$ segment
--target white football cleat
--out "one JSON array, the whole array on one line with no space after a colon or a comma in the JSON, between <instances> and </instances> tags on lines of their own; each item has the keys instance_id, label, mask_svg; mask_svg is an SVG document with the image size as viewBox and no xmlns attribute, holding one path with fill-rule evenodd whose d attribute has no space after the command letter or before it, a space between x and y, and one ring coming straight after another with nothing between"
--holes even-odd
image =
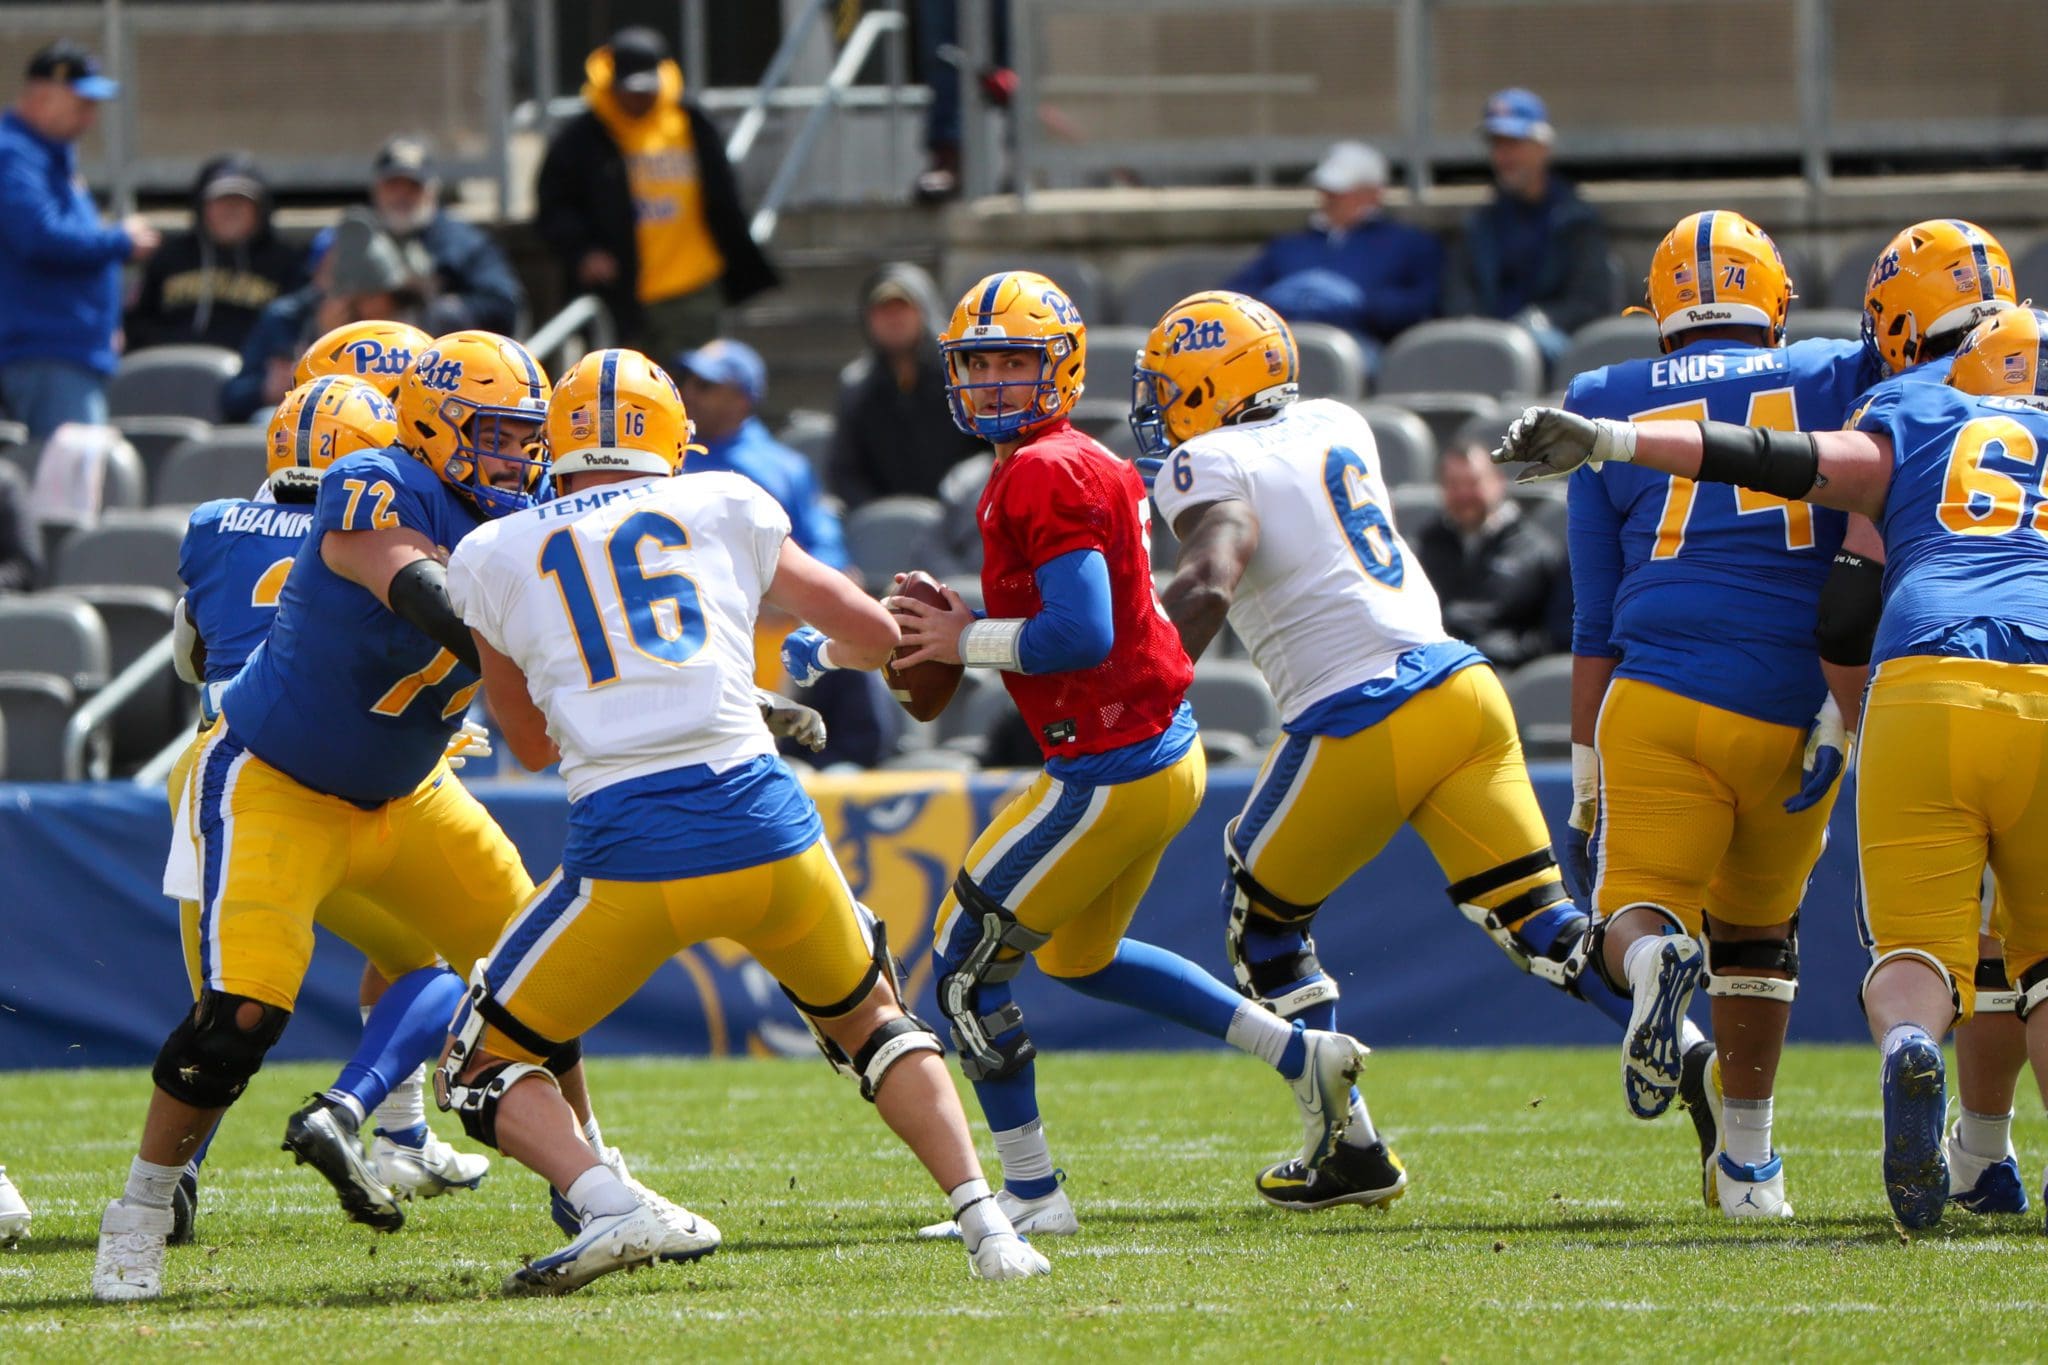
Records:
<instances>
[{"instance_id":1,"label":"white football cleat","mask_svg":"<svg viewBox=\"0 0 2048 1365\"><path fill-rule=\"evenodd\" d=\"M1290 1081L1304 1126L1304 1141L1299 1160L1310 1169L1318 1168L1332 1155L1350 1122L1350 1097L1352 1086L1370 1051L1356 1039L1341 1033L1304 1029L1300 1032L1306 1047L1306 1062L1301 1076Z\"/></svg>"},{"instance_id":2,"label":"white football cleat","mask_svg":"<svg viewBox=\"0 0 2048 1365\"><path fill-rule=\"evenodd\" d=\"M509 1296L564 1295L606 1274L651 1265L670 1234L658 1212L643 1204L626 1213L593 1218L567 1246L531 1261L503 1281L503 1293Z\"/></svg>"},{"instance_id":3,"label":"white football cleat","mask_svg":"<svg viewBox=\"0 0 2048 1365\"><path fill-rule=\"evenodd\" d=\"M1740 1165L1723 1152L1718 1154L1714 1167L1719 1207L1730 1219L1791 1219L1795 1213L1786 1198L1782 1157L1775 1151L1763 1165Z\"/></svg>"},{"instance_id":4,"label":"white football cleat","mask_svg":"<svg viewBox=\"0 0 2048 1365\"><path fill-rule=\"evenodd\" d=\"M17 1188L6 1175L5 1167L0 1165L0 1247L12 1246L28 1233L32 1217L31 1211Z\"/></svg>"},{"instance_id":5,"label":"white football cleat","mask_svg":"<svg viewBox=\"0 0 2048 1365\"><path fill-rule=\"evenodd\" d=\"M1063 1188L1057 1188L1050 1194L1034 1199L1020 1198L1005 1187L998 1190L995 1196L997 1205L1019 1234L1059 1236L1072 1235L1079 1231L1078 1221L1070 1201ZM956 1220L948 1220L919 1228L918 1236L923 1239L960 1239L962 1235Z\"/></svg>"},{"instance_id":6,"label":"white football cleat","mask_svg":"<svg viewBox=\"0 0 2048 1365\"><path fill-rule=\"evenodd\" d=\"M475 1189L488 1172L491 1162L484 1156L462 1152L424 1128L424 1141L417 1145L397 1141L380 1128L372 1144L370 1165L378 1178L401 1200L434 1198L456 1189Z\"/></svg>"},{"instance_id":7,"label":"white football cleat","mask_svg":"<svg viewBox=\"0 0 2048 1365\"><path fill-rule=\"evenodd\" d=\"M91 1282L92 1296L105 1303L159 1298L167 1242L172 1229L173 1211L128 1204L124 1199L111 1200L103 1213Z\"/></svg>"},{"instance_id":8,"label":"white football cleat","mask_svg":"<svg viewBox=\"0 0 2048 1365\"><path fill-rule=\"evenodd\" d=\"M970 1269L975 1278L993 1281L1026 1278L1050 1274L1050 1263L1020 1235L999 1233L986 1236L970 1254Z\"/></svg>"},{"instance_id":9,"label":"white football cleat","mask_svg":"<svg viewBox=\"0 0 2048 1365\"><path fill-rule=\"evenodd\" d=\"M715 1252L723 1242L720 1230L708 1220L667 1199L632 1176L626 1166L621 1152L615 1147L606 1147L599 1153L602 1161L646 1209L653 1213L666 1232L657 1249L658 1260L671 1263L684 1263L696 1261Z\"/></svg>"},{"instance_id":10,"label":"white football cleat","mask_svg":"<svg viewBox=\"0 0 2048 1365\"><path fill-rule=\"evenodd\" d=\"M1682 1025L1703 967L1703 954L1698 941L1686 933L1673 933L1657 939L1654 951L1640 953L1635 959L1636 970L1629 975L1633 1010L1623 1042L1623 1076L1625 1096L1630 1111L1638 1118L1653 1119L1663 1114L1677 1095L1682 1078L1683 1035Z\"/></svg>"}]
</instances>

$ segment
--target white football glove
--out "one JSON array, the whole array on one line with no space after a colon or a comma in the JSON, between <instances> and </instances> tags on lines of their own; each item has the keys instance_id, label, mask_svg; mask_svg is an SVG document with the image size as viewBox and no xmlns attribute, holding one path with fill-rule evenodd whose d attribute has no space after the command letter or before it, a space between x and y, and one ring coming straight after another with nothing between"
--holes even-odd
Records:
<instances>
[{"instance_id":1,"label":"white football glove","mask_svg":"<svg viewBox=\"0 0 2048 1365\"><path fill-rule=\"evenodd\" d=\"M977 1278L993 1281L1024 1278L1050 1274L1050 1262L1019 1235L1012 1232L992 1234L983 1238L970 1254L971 1273Z\"/></svg>"},{"instance_id":2,"label":"white football glove","mask_svg":"<svg viewBox=\"0 0 2048 1365\"><path fill-rule=\"evenodd\" d=\"M494 753L489 729L472 720L466 720L460 729L452 735L445 751L446 760L450 769L461 769L469 758L488 758Z\"/></svg>"},{"instance_id":3,"label":"white football glove","mask_svg":"<svg viewBox=\"0 0 2048 1365\"><path fill-rule=\"evenodd\" d=\"M1571 782L1573 802L1568 824L1571 829L1590 835L1596 826L1598 807L1598 761L1593 746L1574 743L1571 752Z\"/></svg>"},{"instance_id":4,"label":"white football glove","mask_svg":"<svg viewBox=\"0 0 2048 1365\"><path fill-rule=\"evenodd\" d=\"M1560 477L1586 463L1627 462L1634 458L1636 431L1630 423L1584 417L1555 408L1530 406L1509 428L1500 446L1491 453L1495 464L1527 464L1515 481L1525 483Z\"/></svg>"},{"instance_id":5,"label":"white football glove","mask_svg":"<svg viewBox=\"0 0 2048 1365\"><path fill-rule=\"evenodd\" d=\"M768 729L777 739L788 738L814 752L822 751L828 739L827 727L821 714L816 710L764 689L757 689L756 698Z\"/></svg>"}]
</instances>

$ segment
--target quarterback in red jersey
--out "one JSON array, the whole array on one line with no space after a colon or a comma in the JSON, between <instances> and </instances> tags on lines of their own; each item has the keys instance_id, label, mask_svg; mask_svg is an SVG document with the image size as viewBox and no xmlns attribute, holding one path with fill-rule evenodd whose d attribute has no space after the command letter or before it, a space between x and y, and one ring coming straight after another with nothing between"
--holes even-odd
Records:
<instances>
[{"instance_id":1,"label":"quarterback in red jersey","mask_svg":"<svg viewBox=\"0 0 2048 1365\"><path fill-rule=\"evenodd\" d=\"M1305 1121L1304 1161L1319 1166L1348 1124L1350 1087L1365 1051L1353 1038L1283 1022L1183 958L1124 935L1164 853L1201 803L1206 765L1185 693L1194 671L1152 589L1146 492L1134 469L1072 426L1067 418L1083 386L1086 337L1080 313L1059 286L1039 274L1013 270L988 276L965 294L940 339L955 422L994 445L997 460L977 510L986 550L981 578L988 615L979 618L951 591L946 609L894 597L910 664L926 658L996 669L1045 753L1046 769L976 840L936 920L934 956L939 999L995 1139L1006 1182L997 1197L1021 1233L1075 1231L1074 1209L1057 1182L1036 1102L1032 1045L1009 986L1029 953L1047 975L1079 991L1169 1018L1261 1057L1292 1084ZM938 1224L927 1235L952 1235L952 1224Z\"/></svg>"}]
</instances>

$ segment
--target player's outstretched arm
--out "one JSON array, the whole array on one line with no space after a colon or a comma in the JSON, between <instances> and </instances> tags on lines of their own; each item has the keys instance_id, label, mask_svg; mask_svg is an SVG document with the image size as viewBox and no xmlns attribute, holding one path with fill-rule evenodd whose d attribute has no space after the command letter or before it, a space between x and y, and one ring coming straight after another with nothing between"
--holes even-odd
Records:
<instances>
[{"instance_id":1,"label":"player's outstretched arm","mask_svg":"<svg viewBox=\"0 0 2048 1365\"><path fill-rule=\"evenodd\" d=\"M526 677L516 662L489 645L480 633L473 633L474 648L479 656L488 709L515 758L529 771L538 771L560 761L560 751L548 733L546 717L532 699Z\"/></svg>"},{"instance_id":2,"label":"player's outstretched arm","mask_svg":"<svg viewBox=\"0 0 2048 1365\"><path fill-rule=\"evenodd\" d=\"M763 600L769 605L794 616L826 633L827 668L879 669L900 641L898 626L890 614L843 573L818 561L790 540L783 541L776 569Z\"/></svg>"},{"instance_id":3,"label":"player's outstretched arm","mask_svg":"<svg viewBox=\"0 0 2048 1365\"><path fill-rule=\"evenodd\" d=\"M1237 587L1258 547L1261 523L1251 505L1239 499L1228 499L1185 510L1176 521L1175 531L1182 544L1176 571L1160 598L1190 660L1198 659L1223 627Z\"/></svg>"},{"instance_id":4,"label":"player's outstretched arm","mask_svg":"<svg viewBox=\"0 0 2048 1365\"><path fill-rule=\"evenodd\" d=\"M473 669L479 666L470 631L449 601L444 557L424 534L404 526L392 529L324 532L321 542L322 561L336 574L369 590L386 606Z\"/></svg>"}]
</instances>

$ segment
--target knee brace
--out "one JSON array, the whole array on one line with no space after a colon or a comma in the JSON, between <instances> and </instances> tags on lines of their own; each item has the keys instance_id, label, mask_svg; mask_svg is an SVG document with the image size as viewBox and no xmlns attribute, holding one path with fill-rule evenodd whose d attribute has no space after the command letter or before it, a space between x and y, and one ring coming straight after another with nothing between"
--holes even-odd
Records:
<instances>
[{"instance_id":1,"label":"knee brace","mask_svg":"<svg viewBox=\"0 0 2048 1365\"><path fill-rule=\"evenodd\" d=\"M1786 937L1781 940L1743 940L1722 942L1704 934L1706 972L1703 989L1709 997L1767 1000L1789 1005L1796 997L1799 960L1797 949L1797 915L1788 924ZM1757 969L1774 969L1787 973L1784 978L1756 975Z\"/></svg>"},{"instance_id":2,"label":"knee brace","mask_svg":"<svg viewBox=\"0 0 2048 1365\"><path fill-rule=\"evenodd\" d=\"M939 957L946 970L937 983L938 1000L959 1050L962 1072L971 1080L1001 1080L1016 1074L1037 1055L1027 1035L1022 1034L1005 1046L992 1041L1003 1033L1021 1029L1022 1013L1012 1000L986 1016L979 1012L982 985L1006 983L1018 974L1025 955L1043 946L1052 937L1021 926L1013 912L982 890L964 869L957 876L954 889L964 921L954 924L951 942ZM1004 948L1016 949L1019 955L1004 960L998 956Z\"/></svg>"},{"instance_id":3,"label":"knee brace","mask_svg":"<svg viewBox=\"0 0 2048 1365\"><path fill-rule=\"evenodd\" d=\"M2048 959L2044 959L2022 974L2015 994L2014 1011L2023 1021L2048 995ZM2000 970L2003 975L2003 965L2001 961Z\"/></svg>"},{"instance_id":4,"label":"knee brace","mask_svg":"<svg viewBox=\"0 0 2048 1365\"><path fill-rule=\"evenodd\" d=\"M1322 970L1310 930L1322 902L1300 905L1281 898L1259 883L1242 861L1231 841L1234 820L1224 836L1228 871L1223 893L1229 908L1226 926L1226 953L1240 994L1286 1020L1313 1006L1335 1003L1341 996L1336 983ZM1248 938L1300 935L1301 945L1254 963L1244 949ZM1268 913L1256 914L1255 905Z\"/></svg>"},{"instance_id":5,"label":"knee brace","mask_svg":"<svg viewBox=\"0 0 2048 1365\"><path fill-rule=\"evenodd\" d=\"M469 995L450 1028L452 1040L434 1076L434 1092L439 1109L457 1114L468 1136L496 1150L496 1110L503 1096L514 1084L530 1075L540 1075L559 1090L558 1078L581 1060L580 1039L558 1042L545 1038L519 1021L492 997L485 975L485 964L478 963L473 973ZM475 1053L486 1025L494 1026L521 1047L545 1058L542 1065L510 1061L491 1065L466 1082L461 1075Z\"/></svg>"},{"instance_id":6,"label":"knee brace","mask_svg":"<svg viewBox=\"0 0 2048 1365\"><path fill-rule=\"evenodd\" d=\"M1892 962L1902 960L1917 960L1937 973L1950 992L1953 1008L1959 1018L1962 1012L1960 993L1952 974L1946 965L1931 954L1919 949L1895 949L1876 956L1858 988L1858 1007L1867 1015L1866 993L1871 982L1880 970ZM2020 1003L2023 1018L2026 1005L2026 993L2023 989Z\"/></svg>"},{"instance_id":7,"label":"knee brace","mask_svg":"<svg viewBox=\"0 0 2048 1365\"><path fill-rule=\"evenodd\" d=\"M839 1072L859 1082L862 1097L872 1103L888 1070L904 1057L919 1051L944 1052L935 1030L904 1008L900 972L887 944L886 926L863 906L855 904L872 944L872 964L853 991L836 1004L821 1006L809 1004L784 988L785 993L798 1008L825 1058ZM818 1027L816 1020L841 1017L859 1006L882 979L889 983L892 998L905 1013L882 1023L851 1056Z\"/></svg>"},{"instance_id":8,"label":"knee brace","mask_svg":"<svg viewBox=\"0 0 2048 1365\"><path fill-rule=\"evenodd\" d=\"M1582 936L1563 958L1532 956L1515 936L1515 928L1535 914L1570 899L1561 881L1538 883L1491 910L1476 903L1479 898L1557 866L1554 857L1546 847L1448 886L1447 893L1461 914L1487 935L1520 969L1574 995L1587 958L1587 939Z\"/></svg>"},{"instance_id":9,"label":"knee brace","mask_svg":"<svg viewBox=\"0 0 2048 1365\"><path fill-rule=\"evenodd\" d=\"M1976 989L1974 1014L1978 1016L1989 1014L2019 1014L2020 992L2013 989L2007 976L2005 960L2001 957L1980 959L1974 973Z\"/></svg>"},{"instance_id":10,"label":"knee brace","mask_svg":"<svg viewBox=\"0 0 2048 1365\"><path fill-rule=\"evenodd\" d=\"M1674 912L1654 902L1634 902L1619 909L1610 915L1594 919L1587 931L1579 957L1581 970L1589 964L1600 980L1616 995L1626 999L1632 995L1632 989L1625 979L1618 982L1609 972L1604 956L1604 938L1612 921L1628 911L1640 911L1656 916L1671 926L1671 932L1686 934L1690 932Z\"/></svg>"},{"instance_id":11,"label":"knee brace","mask_svg":"<svg viewBox=\"0 0 2048 1365\"><path fill-rule=\"evenodd\" d=\"M164 1042L151 1073L156 1086L178 1101L202 1109L226 1108L238 1099L287 1025L292 1012L240 995L208 989ZM242 1005L256 1005L262 1013L255 1026L245 1029L237 1021Z\"/></svg>"}]
</instances>

